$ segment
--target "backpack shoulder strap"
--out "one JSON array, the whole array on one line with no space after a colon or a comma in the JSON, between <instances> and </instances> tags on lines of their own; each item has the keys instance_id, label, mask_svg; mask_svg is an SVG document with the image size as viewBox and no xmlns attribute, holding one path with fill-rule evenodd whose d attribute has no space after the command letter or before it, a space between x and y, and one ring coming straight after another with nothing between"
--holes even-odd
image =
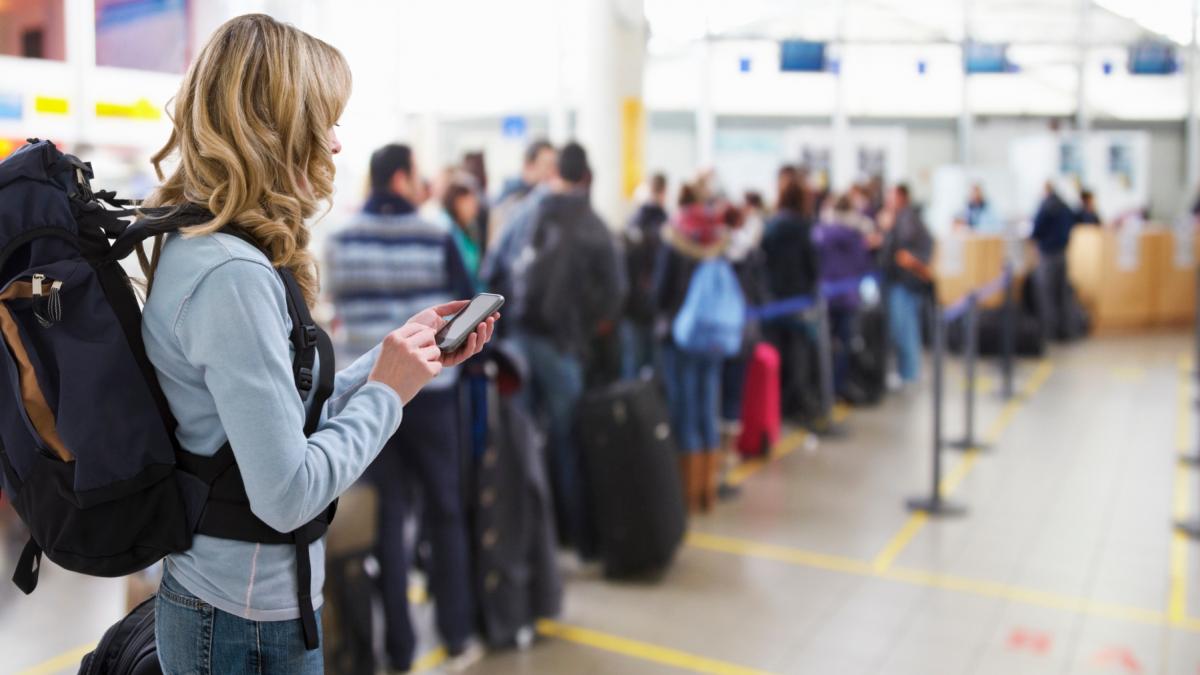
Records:
<instances>
[{"instance_id":1,"label":"backpack shoulder strap","mask_svg":"<svg viewBox=\"0 0 1200 675\"><path fill-rule=\"evenodd\" d=\"M140 244L151 237L175 232L184 227L201 224L212 220L213 214L206 209L193 205L185 205L177 207L150 207L123 211L109 212L118 217L133 215L142 216L130 224L117 236L108 253L108 261L117 261L125 258Z\"/></svg>"}]
</instances>

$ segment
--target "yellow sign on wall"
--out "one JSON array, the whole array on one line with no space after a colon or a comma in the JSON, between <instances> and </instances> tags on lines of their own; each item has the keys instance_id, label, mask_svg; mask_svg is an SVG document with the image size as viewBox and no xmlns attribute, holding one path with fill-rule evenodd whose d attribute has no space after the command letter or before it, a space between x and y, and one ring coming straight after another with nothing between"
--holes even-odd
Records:
<instances>
[{"instance_id":1,"label":"yellow sign on wall","mask_svg":"<svg viewBox=\"0 0 1200 675\"><path fill-rule=\"evenodd\" d=\"M155 121L162 118L163 112L144 97L132 104L127 104L107 102L96 102L96 117L105 117Z\"/></svg>"},{"instance_id":2,"label":"yellow sign on wall","mask_svg":"<svg viewBox=\"0 0 1200 675\"><path fill-rule=\"evenodd\" d=\"M622 193L625 199L632 198L637 188L642 182L644 174L645 112L641 99L637 97L626 97L622 102L621 121Z\"/></svg>"},{"instance_id":3,"label":"yellow sign on wall","mask_svg":"<svg viewBox=\"0 0 1200 675\"><path fill-rule=\"evenodd\" d=\"M69 103L66 98L45 96L36 96L34 103L35 112L43 114L55 114L64 115L69 113Z\"/></svg>"}]
</instances>

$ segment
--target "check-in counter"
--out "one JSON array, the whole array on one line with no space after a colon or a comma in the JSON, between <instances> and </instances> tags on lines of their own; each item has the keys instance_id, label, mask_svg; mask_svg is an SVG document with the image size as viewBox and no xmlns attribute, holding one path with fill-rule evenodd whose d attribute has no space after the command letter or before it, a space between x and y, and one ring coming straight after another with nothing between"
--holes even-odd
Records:
<instances>
[{"instance_id":1,"label":"check-in counter","mask_svg":"<svg viewBox=\"0 0 1200 675\"><path fill-rule=\"evenodd\" d=\"M935 258L938 299L944 307L960 300L973 290L989 283L1002 274L1006 255L1006 243L1002 237L991 235L978 235L967 232L956 232L940 239L937 244ZM982 307L994 307L1003 303L1003 294L999 293L983 300Z\"/></svg>"},{"instance_id":2,"label":"check-in counter","mask_svg":"<svg viewBox=\"0 0 1200 675\"><path fill-rule=\"evenodd\" d=\"M1152 327L1185 325L1192 320L1195 300L1195 282L1196 238L1179 244L1192 250L1178 250L1175 233L1166 228L1149 226L1135 230L1119 230L1091 227L1078 227L1073 230L1068 255L1070 277L1081 302L1091 316L1094 328L1099 331L1144 329Z\"/></svg>"}]
</instances>

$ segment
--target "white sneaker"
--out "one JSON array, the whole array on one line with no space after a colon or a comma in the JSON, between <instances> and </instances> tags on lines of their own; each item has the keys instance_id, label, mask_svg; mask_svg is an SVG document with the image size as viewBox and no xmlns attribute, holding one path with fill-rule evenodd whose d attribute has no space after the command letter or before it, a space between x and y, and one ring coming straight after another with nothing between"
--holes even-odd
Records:
<instances>
[{"instance_id":1,"label":"white sneaker","mask_svg":"<svg viewBox=\"0 0 1200 675\"><path fill-rule=\"evenodd\" d=\"M459 673L468 669L482 660L486 654L486 650L475 640L471 640L463 650L459 654L449 657L446 662L446 671L454 673Z\"/></svg>"},{"instance_id":2,"label":"white sneaker","mask_svg":"<svg viewBox=\"0 0 1200 675\"><path fill-rule=\"evenodd\" d=\"M898 373L894 372L889 372L887 376L886 383L887 390L890 392L897 392L904 388L905 383Z\"/></svg>"}]
</instances>

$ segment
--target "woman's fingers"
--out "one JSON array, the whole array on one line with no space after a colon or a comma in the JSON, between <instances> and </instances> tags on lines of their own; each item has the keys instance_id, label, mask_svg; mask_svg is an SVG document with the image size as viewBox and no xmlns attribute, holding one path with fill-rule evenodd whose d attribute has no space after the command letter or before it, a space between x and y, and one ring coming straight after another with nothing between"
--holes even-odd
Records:
<instances>
[{"instance_id":1,"label":"woman's fingers","mask_svg":"<svg viewBox=\"0 0 1200 675\"><path fill-rule=\"evenodd\" d=\"M431 338L435 333L434 329L421 323L410 321L402 326L396 331L400 337L405 339L417 337L423 333L428 332Z\"/></svg>"},{"instance_id":2,"label":"woman's fingers","mask_svg":"<svg viewBox=\"0 0 1200 675\"><path fill-rule=\"evenodd\" d=\"M446 316L460 311L469 304L470 300L457 300L435 306L430 308L440 316Z\"/></svg>"}]
</instances>

